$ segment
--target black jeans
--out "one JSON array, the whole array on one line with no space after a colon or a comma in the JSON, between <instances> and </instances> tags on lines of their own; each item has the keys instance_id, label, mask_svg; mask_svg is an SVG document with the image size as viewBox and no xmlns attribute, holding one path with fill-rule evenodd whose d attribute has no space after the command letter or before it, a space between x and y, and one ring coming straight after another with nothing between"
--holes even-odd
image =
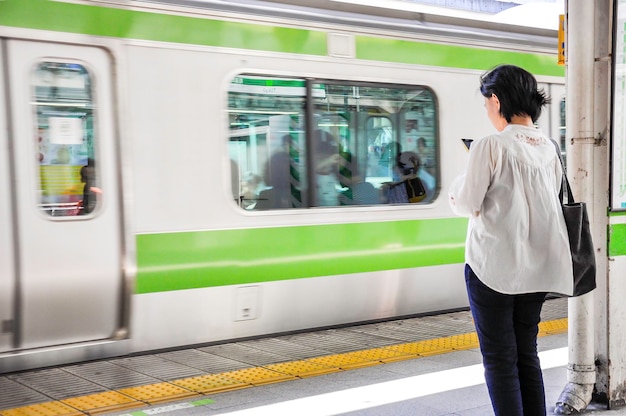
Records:
<instances>
[{"instance_id":1,"label":"black jeans","mask_svg":"<svg viewBox=\"0 0 626 416\"><path fill-rule=\"evenodd\" d=\"M468 295L471 310L478 336L482 355L486 382L494 411L496 416L546 416L545 396L542 372L537 352L537 336L541 310L547 293L535 293L516 295L508 295L497 292L484 285L476 276L470 267L465 265L465 276Z\"/></svg>"}]
</instances>

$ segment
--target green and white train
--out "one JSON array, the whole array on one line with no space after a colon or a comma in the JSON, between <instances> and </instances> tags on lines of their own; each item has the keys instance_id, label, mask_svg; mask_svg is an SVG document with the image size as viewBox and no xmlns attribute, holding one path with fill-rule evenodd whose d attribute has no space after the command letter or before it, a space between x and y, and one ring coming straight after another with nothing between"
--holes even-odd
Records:
<instances>
[{"instance_id":1,"label":"green and white train","mask_svg":"<svg viewBox=\"0 0 626 416\"><path fill-rule=\"evenodd\" d=\"M479 75L498 64L513 63L533 72L554 101L538 123L554 137L562 137L565 69L557 64L557 32L502 25L470 19L314 0L301 7L295 1L143 0L0 0L0 372L317 328L467 307L462 268L467 220L453 216L447 201L447 186L463 169L468 154L460 139L492 133L478 88ZM388 199L398 145L419 155L426 197L415 204ZM319 153L331 148L339 166L323 173Z\"/></svg>"}]
</instances>

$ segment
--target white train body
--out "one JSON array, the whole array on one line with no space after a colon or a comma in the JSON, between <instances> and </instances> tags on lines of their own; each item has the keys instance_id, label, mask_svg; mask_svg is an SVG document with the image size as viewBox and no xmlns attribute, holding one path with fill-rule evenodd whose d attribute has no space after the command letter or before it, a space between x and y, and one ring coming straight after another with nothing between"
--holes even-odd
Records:
<instances>
[{"instance_id":1,"label":"white train body","mask_svg":"<svg viewBox=\"0 0 626 416\"><path fill-rule=\"evenodd\" d=\"M553 100L538 124L556 139L563 131L564 72L556 63L556 33L544 30L527 32L459 19L425 16L421 26L394 14L375 16L367 8L349 13L272 3L181 2L177 5L137 1L98 1L0 0L0 190L0 364L1 372L142 352L461 308L467 306L462 269L466 219L455 217L449 208L446 189L464 167L467 155L460 138L479 138L492 132L478 88L479 75L499 63L520 64L534 73ZM401 126L416 110L435 163L429 169L434 183L427 200L413 204L388 204L385 183L393 178L371 160L395 139L406 147L416 143L401 135ZM325 207L314 191L319 175L313 166L313 125L341 135L339 145L351 159L350 185L336 187L340 203ZM289 150L297 153L289 208L261 210L261 191L273 189L263 182L251 196L244 193L245 181L263 174L263 166L287 130L296 141ZM376 192L376 202L356 200L356 177ZM94 190L95 209L87 208L83 185ZM79 176L83 165L94 169L95 183ZM414 103L412 108L393 100L399 96ZM341 105L337 91L351 90ZM385 139L372 135L374 131L393 135ZM44 16L61 16L55 24Z\"/></svg>"}]
</instances>

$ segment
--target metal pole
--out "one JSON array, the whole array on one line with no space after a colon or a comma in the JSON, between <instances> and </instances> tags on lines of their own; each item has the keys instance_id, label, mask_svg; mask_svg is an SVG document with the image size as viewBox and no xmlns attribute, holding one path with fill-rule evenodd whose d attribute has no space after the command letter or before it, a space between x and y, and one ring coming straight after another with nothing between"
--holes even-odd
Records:
<instances>
[{"instance_id":1,"label":"metal pole","mask_svg":"<svg viewBox=\"0 0 626 416\"><path fill-rule=\"evenodd\" d=\"M567 170L575 200L593 202L593 148L595 143L594 126L594 71L595 53L594 49L595 17L595 1L586 1L575 0L566 2L566 51L566 86L567 90L566 107L566 130L568 141L567 160L568 164ZM596 379L594 340L594 291L586 295L568 300L568 339L569 349L568 382L556 403L555 414L569 414L585 409L591 401Z\"/></svg>"}]
</instances>

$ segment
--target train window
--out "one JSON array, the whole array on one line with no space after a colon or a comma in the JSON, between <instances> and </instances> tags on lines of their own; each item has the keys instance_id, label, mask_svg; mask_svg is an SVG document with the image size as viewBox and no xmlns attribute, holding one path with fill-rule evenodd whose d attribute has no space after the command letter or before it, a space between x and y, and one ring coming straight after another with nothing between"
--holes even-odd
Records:
<instances>
[{"instance_id":1,"label":"train window","mask_svg":"<svg viewBox=\"0 0 626 416\"><path fill-rule=\"evenodd\" d=\"M305 166L301 156L305 149L303 128L306 88L304 80L279 78L267 78L251 76L241 76L235 78L230 85L229 96L229 154L233 171L232 179L238 181L233 187L233 198L243 209L273 209L302 207L301 181L305 176Z\"/></svg>"},{"instance_id":2,"label":"train window","mask_svg":"<svg viewBox=\"0 0 626 416\"><path fill-rule=\"evenodd\" d=\"M90 214L96 208L99 190L96 172L96 154L94 138L94 106L92 90L92 81L89 73L83 65L76 63L42 62L37 64L33 72L32 84L34 97L33 103L36 113L36 143L39 177L39 209L53 216L69 216Z\"/></svg>"},{"instance_id":3,"label":"train window","mask_svg":"<svg viewBox=\"0 0 626 416\"><path fill-rule=\"evenodd\" d=\"M229 151L234 174L233 198L243 209L251 210L306 208L320 206L343 206L414 203L430 203L438 192L438 178L435 99L429 88L373 84L251 76L237 76L231 83L229 93Z\"/></svg>"}]
</instances>

